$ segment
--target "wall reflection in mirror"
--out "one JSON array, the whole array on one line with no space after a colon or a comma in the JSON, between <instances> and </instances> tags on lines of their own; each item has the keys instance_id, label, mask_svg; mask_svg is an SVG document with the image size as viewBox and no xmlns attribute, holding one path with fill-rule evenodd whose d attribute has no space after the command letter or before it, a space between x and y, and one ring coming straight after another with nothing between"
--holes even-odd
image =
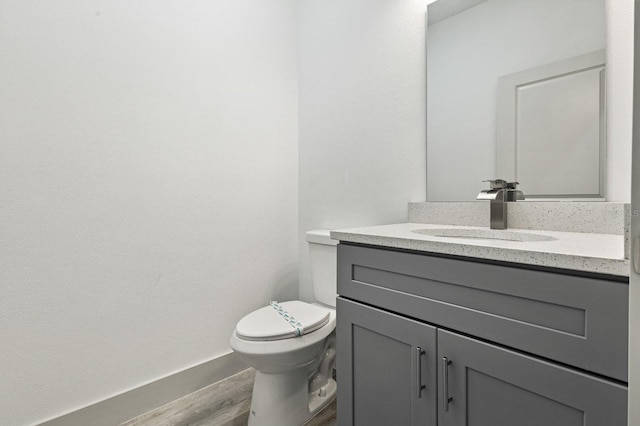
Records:
<instances>
[{"instance_id":1,"label":"wall reflection in mirror","mask_svg":"<svg viewBox=\"0 0 640 426\"><path fill-rule=\"evenodd\" d=\"M528 199L574 200L578 199L601 200L605 197L605 49L605 0L439 0L428 5L427 57L427 201L472 201L484 186L483 180L499 178L518 182Z\"/></svg>"}]
</instances>

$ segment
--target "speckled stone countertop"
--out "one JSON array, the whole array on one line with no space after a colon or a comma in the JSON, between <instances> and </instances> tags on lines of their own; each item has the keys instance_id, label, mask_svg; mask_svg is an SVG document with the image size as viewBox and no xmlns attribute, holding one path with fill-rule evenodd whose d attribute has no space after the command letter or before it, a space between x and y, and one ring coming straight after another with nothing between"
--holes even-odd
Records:
<instances>
[{"instance_id":1,"label":"speckled stone countertop","mask_svg":"<svg viewBox=\"0 0 640 426\"><path fill-rule=\"evenodd\" d=\"M552 231L548 230L510 229L506 230L512 232L521 232L553 237L553 241L511 241L473 238L443 237L421 234L413 231L420 230L454 229L471 230L488 230L488 227L462 226L439 224L413 223L396 224L331 231L331 238L341 241L379 246L494 260L515 263L541 266L621 276L630 276L630 262L625 257L625 234L619 234Z\"/></svg>"},{"instance_id":2,"label":"speckled stone countertop","mask_svg":"<svg viewBox=\"0 0 640 426\"><path fill-rule=\"evenodd\" d=\"M630 207L629 203L609 202L576 202L566 201L550 202L527 201L507 203L508 217L508 227L518 229L624 235L624 258L629 259L630 223ZM408 203L408 222L416 223L483 227L489 225L489 206L487 201L473 201L469 202L430 202Z\"/></svg>"}]
</instances>

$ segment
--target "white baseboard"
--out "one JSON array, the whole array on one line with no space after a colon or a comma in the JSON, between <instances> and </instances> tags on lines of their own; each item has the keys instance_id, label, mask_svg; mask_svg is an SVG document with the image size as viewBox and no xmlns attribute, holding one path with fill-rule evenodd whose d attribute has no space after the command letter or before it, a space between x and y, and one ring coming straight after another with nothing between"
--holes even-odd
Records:
<instances>
[{"instance_id":1,"label":"white baseboard","mask_svg":"<svg viewBox=\"0 0 640 426\"><path fill-rule=\"evenodd\" d=\"M231 352L203 363L131 390L85 407L37 424L41 426L114 426L168 403L235 374L247 368L246 364L233 352Z\"/></svg>"}]
</instances>

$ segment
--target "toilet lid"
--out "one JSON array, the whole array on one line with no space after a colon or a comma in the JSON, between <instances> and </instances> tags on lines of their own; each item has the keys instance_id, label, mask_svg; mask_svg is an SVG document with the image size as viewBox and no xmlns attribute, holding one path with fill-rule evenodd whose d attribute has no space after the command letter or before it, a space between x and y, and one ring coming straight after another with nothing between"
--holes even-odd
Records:
<instances>
[{"instance_id":1,"label":"toilet lid","mask_svg":"<svg viewBox=\"0 0 640 426\"><path fill-rule=\"evenodd\" d=\"M330 318L330 312L318 306L299 301L280 302L274 302L247 315L238 322L235 332L238 337L245 340L264 341L288 339L310 333L322 327L328 323Z\"/></svg>"}]
</instances>

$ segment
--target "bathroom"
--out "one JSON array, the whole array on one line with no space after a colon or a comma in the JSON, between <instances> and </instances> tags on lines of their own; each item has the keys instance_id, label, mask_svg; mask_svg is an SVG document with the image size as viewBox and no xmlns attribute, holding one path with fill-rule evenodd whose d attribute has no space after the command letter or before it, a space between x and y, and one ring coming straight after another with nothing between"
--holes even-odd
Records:
<instances>
[{"instance_id":1,"label":"bathroom","mask_svg":"<svg viewBox=\"0 0 640 426\"><path fill-rule=\"evenodd\" d=\"M117 424L153 407L142 407L131 392L187 371L203 371L209 383L192 378L189 384L153 391L158 406L237 372L238 364L229 347L229 335L240 318L271 300L312 299L305 231L406 222L408 202L426 200L425 0L352 0L312 2L308 0L164 1L113 2L69 0L53 2L2 0L0 4L0 51L5 59L0 66L0 172L2 248L0 330L4 350L0 352L0 425L36 425L96 407L107 424ZM608 107L607 201L630 203L633 69L633 1L607 1L608 93L617 100Z\"/></svg>"}]
</instances>

